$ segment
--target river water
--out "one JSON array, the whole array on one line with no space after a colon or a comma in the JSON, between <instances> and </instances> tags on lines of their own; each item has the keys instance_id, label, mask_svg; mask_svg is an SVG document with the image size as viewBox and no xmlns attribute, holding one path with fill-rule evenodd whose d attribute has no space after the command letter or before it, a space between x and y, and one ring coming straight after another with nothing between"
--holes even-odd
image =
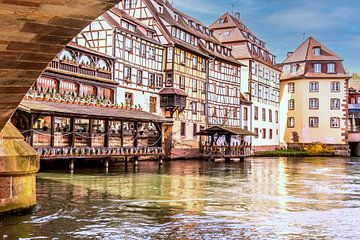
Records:
<instances>
[{"instance_id":1,"label":"river water","mask_svg":"<svg viewBox=\"0 0 360 240\"><path fill-rule=\"evenodd\" d=\"M32 214L0 220L0 239L166 239L360 239L360 159L328 158L257 158L247 160L243 163L238 162L228 163L220 162L186 161L165 162L161 168L154 162L140 162L138 168L129 165L126 172L124 165L112 166L106 174L104 169L93 170L85 169L78 170L73 174L64 171L39 173L37 177L37 189L38 205Z\"/></svg>"}]
</instances>

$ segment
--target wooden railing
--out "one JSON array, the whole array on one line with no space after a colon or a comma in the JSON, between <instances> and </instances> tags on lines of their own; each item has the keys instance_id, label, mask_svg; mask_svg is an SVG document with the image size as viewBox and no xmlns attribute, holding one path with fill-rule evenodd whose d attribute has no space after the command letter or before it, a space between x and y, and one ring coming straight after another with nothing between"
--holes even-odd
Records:
<instances>
[{"instance_id":1,"label":"wooden railing","mask_svg":"<svg viewBox=\"0 0 360 240\"><path fill-rule=\"evenodd\" d=\"M164 155L164 151L162 147L43 147L39 148L35 148L35 149L42 159L57 159L80 158L93 158L116 157L130 157L153 156L160 156Z\"/></svg>"},{"instance_id":2,"label":"wooden railing","mask_svg":"<svg viewBox=\"0 0 360 240\"><path fill-rule=\"evenodd\" d=\"M251 154L251 146L249 145L245 145L243 146L230 146L232 147L224 146L203 146L202 149L202 154L206 157L241 157L250 156Z\"/></svg>"},{"instance_id":3,"label":"wooden railing","mask_svg":"<svg viewBox=\"0 0 360 240\"><path fill-rule=\"evenodd\" d=\"M77 74L80 74L88 76L100 78L109 80L113 80L112 73L109 71L107 71L99 69L87 67L83 67L79 65L74 63L74 64L62 62L57 60L53 60L48 66L48 68L56 69L57 70L61 70Z\"/></svg>"}]
</instances>

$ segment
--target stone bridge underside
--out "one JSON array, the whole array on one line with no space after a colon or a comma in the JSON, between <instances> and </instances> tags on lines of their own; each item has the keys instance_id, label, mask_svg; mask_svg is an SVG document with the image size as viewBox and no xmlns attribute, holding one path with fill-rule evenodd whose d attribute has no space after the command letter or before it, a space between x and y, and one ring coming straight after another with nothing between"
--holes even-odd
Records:
<instances>
[{"instance_id":1,"label":"stone bridge underside","mask_svg":"<svg viewBox=\"0 0 360 240\"><path fill-rule=\"evenodd\" d=\"M87 25L107 10L121 0L0 0L0 133L15 110L25 94L55 55L74 37Z\"/></svg>"}]
</instances>

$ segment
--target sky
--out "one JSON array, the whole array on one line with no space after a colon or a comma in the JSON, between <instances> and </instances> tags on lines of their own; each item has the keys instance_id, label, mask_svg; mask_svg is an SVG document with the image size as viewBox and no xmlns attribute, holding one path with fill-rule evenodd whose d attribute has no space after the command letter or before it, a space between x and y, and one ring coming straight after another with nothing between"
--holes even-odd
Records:
<instances>
[{"instance_id":1,"label":"sky","mask_svg":"<svg viewBox=\"0 0 360 240\"><path fill-rule=\"evenodd\" d=\"M231 13L239 10L241 21L259 38L266 42L266 46L273 54L277 56L277 62L281 62L285 59L287 52L293 51L308 37L313 37L322 43L339 56L344 59L345 68L351 73L355 72L360 73L360 0L173 0L175 7L208 25L212 23L227 11Z\"/></svg>"}]
</instances>

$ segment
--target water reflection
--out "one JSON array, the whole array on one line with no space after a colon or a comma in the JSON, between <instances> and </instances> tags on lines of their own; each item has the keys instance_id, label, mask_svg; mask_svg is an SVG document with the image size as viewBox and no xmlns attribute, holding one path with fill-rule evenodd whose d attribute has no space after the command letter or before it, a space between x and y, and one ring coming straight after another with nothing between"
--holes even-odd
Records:
<instances>
[{"instance_id":1,"label":"water reflection","mask_svg":"<svg viewBox=\"0 0 360 240\"><path fill-rule=\"evenodd\" d=\"M335 239L358 239L360 219L360 163L356 159L322 158L288 159L289 158L263 159L256 158L240 163L189 161L165 162L161 168L154 162L140 162L135 174L133 166L129 166L127 172L124 165L110 166L108 175L102 170L78 170L73 174L61 172L43 172L38 175L38 207L33 214L21 217L15 217L0 221L0 237L11 239L48 237L61 239L74 238L115 239Z\"/></svg>"}]
</instances>

